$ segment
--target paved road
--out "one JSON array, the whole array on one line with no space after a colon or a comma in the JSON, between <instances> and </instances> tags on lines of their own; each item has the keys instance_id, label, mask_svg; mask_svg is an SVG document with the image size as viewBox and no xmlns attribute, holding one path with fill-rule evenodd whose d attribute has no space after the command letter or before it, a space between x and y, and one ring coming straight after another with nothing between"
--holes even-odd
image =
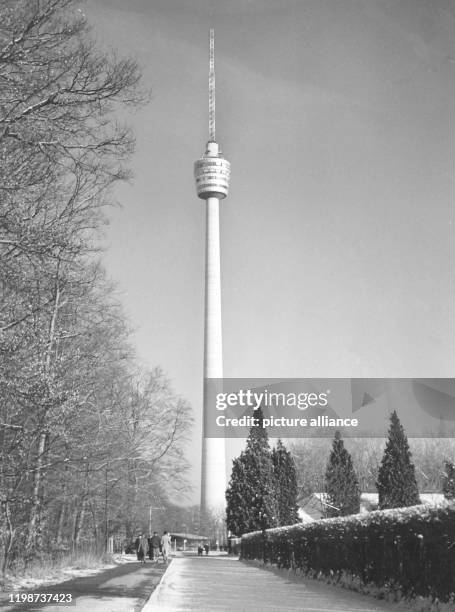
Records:
<instances>
[{"instance_id":1,"label":"paved road","mask_svg":"<svg viewBox=\"0 0 455 612\"><path fill-rule=\"evenodd\" d=\"M6 604L2 596L0 603L0 611L29 612L33 610L43 612L139 612L161 578L165 568L164 564L155 565L149 562L143 565L134 562L121 565L92 576L78 578L57 584L44 586L34 591L41 593L71 593L76 602L75 605L39 604Z\"/></svg>"},{"instance_id":2,"label":"paved road","mask_svg":"<svg viewBox=\"0 0 455 612\"><path fill-rule=\"evenodd\" d=\"M193 556L174 559L159 585L154 592L142 612L181 612L185 611L212 612L224 611L231 612L396 612L404 609L337 587L333 587L316 581L291 578L277 572L252 566L229 557L201 557Z\"/></svg>"}]
</instances>

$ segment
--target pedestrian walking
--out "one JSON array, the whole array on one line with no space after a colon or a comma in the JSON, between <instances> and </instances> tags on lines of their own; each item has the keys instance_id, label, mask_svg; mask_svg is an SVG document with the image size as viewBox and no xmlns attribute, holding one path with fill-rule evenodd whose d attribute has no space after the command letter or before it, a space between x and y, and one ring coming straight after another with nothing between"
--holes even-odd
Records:
<instances>
[{"instance_id":1,"label":"pedestrian walking","mask_svg":"<svg viewBox=\"0 0 455 612\"><path fill-rule=\"evenodd\" d=\"M134 543L134 548L136 553L137 559L138 560L140 560L140 541L142 534L138 534L136 539Z\"/></svg>"},{"instance_id":2,"label":"pedestrian walking","mask_svg":"<svg viewBox=\"0 0 455 612\"><path fill-rule=\"evenodd\" d=\"M160 550L161 540L156 531L155 533L154 531L153 535L150 540L151 548L152 560L154 560L156 564L158 562L160 554Z\"/></svg>"},{"instance_id":3,"label":"pedestrian walking","mask_svg":"<svg viewBox=\"0 0 455 612\"><path fill-rule=\"evenodd\" d=\"M145 535L140 535L138 559L140 560L141 564L145 564L146 560L146 557L148 549L148 544L147 539Z\"/></svg>"},{"instance_id":4,"label":"pedestrian walking","mask_svg":"<svg viewBox=\"0 0 455 612\"><path fill-rule=\"evenodd\" d=\"M161 541L162 553L164 561L167 563L170 556L171 548L171 538L167 531L164 531Z\"/></svg>"}]
</instances>

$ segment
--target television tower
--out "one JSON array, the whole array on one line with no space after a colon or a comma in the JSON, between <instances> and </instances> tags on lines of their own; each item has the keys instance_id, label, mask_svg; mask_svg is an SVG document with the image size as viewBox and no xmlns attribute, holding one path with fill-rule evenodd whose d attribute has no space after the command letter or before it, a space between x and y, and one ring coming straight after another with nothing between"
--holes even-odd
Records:
<instances>
[{"instance_id":1,"label":"television tower","mask_svg":"<svg viewBox=\"0 0 455 612\"><path fill-rule=\"evenodd\" d=\"M207 412L216 408L208 405L207 379L223 379L221 296L220 258L219 204L228 194L230 171L230 163L222 157L220 148L216 140L215 101L214 30L210 28L209 39L209 137L204 155L194 163L197 196L206 201L206 241L205 286L204 347L203 435L202 444L201 503L201 511L216 510L225 507L226 474L225 438L208 438L206 428Z\"/></svg>"}]
</instances>

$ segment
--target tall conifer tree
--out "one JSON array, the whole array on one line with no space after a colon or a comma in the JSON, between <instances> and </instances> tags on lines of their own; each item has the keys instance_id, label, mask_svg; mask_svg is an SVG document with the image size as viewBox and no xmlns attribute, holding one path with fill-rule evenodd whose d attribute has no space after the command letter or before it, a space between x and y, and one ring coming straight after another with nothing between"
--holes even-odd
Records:
<instances>
[{"instance_id":1,"label":"tall conifer tree","mask_svg":"<svg viewBox=\"0 0 455 612\"><path fill-rule=\"evenodd\" d=\"M230 481L226 494L227 506L226 510L227 520L227 528L237 536L252 531L266 529L277 525L277 510L275 494L275 483L273 467L267 432L263 425L263 415L260 408L253 414L258 424L251 427L245 450L233 462L233 467Z\"/></svg>"},{"instance_id":2,"label":"tall conifer tree","mask_svg":"<svg viewBox=\"0 0 455 612\"><path fill-rule=\"evenodd\" d=\"M388 439L380 467L376 484L379 497L379 508L382 509L412 506L420 503L419 494L416 481L414 465L411 460L411 454L407 438L396 411L393 411L390 418L390 425L388 435Z\"/></svg>"},{"instance_id":3,"label":"tall conifer tree","mask_svg":"<svg viewBox=\"0 0 455 612\"><path fill-rule=\"evenodd\" d=\"M298 514L297 498L298 492L296 467L291 453L286 449L281 440L278 440L277 446L272 451L272 461L274 470L277 510L277 518L279 526L289 525L297 523L299 519Z\"/></svg>"},{"instance_id":4,"label":"tall conifer tree","mask_svg":"<svg viewBox=\"0 0 455 612\"><path fill-rule=\"evenodd\" d=\"M358 480L353 465L351 456L345 447L339 431L336 431L334 439L332 449L327 466L326 473L326 495L327 507L326 511L328 517L343 516L358 513L360 509L360 490Z\"/></svg>"}]
</instances>

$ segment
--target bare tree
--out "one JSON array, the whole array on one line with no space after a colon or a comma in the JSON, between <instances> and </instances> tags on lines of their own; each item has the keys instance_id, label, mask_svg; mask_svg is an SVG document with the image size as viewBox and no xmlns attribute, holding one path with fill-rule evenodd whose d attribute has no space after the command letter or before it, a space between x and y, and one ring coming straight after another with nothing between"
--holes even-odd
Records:
<instances>
[{"instance_id":1,"label":"bare tree","mask_svg":"<svg viewBox=\"0 0 455 612\"><path fill-rule=\"evenodd\" d=\"M16 549L25 547L31 557L37 549L48 550L53 546L76 545L91 534L108 533L108 512L118 523L125 522L131 482L151 490L158 482L164 491L172 479L176 487L184 485L185 461L183 457L184 436L190 422L189 407L181 398L175 397L162 376L156 372L145 377L138 375L128 340L128 324L96 259L105 208L111 201L111 189L115 182L130 177L126 164L134 144L132 132L117 121L116 111L120 106L140 104L145 98L139 89L140 72L135 62L101 54L90 40L87 22L76 0L4 0L0 4L0 253L0 303L0 543L3 574ZM113 495L126 502L109 505Z\"/></svg>"}]
</instances>

